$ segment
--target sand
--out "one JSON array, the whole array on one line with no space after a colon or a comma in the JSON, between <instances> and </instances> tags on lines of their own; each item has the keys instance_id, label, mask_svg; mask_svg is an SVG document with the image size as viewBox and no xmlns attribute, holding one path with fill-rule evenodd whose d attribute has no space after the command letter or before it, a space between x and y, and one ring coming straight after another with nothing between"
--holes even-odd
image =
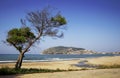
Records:
<instances>
[{"instance_id":1,"label":"sand","mask_svg":"<svg viewBox=\"0 0 120 78\"><path fill-rule=\"evenodd\" d=\"M59 69L64 70L77 69L82 69L79 67L74 66L74 64L76 64L81 60L69 60L67 61L60 61L46 62L25 62L22 64L22 68L36 68L41 69L39 68L44 69L50 69L54 70ZM0 64L0 68L3 67L8 67L13 68L15 64L16 63L2 63L4 64Z\"/></svg>"},{"instance_id":2,"label":"sand","mask_svg":"<svg viewBox=\"0 0 120 78\"><path fill-rule=\"evenodd\" d=\"M18 75L4 76L0 76L0 78L29 78L27 77L32 78L119 78L120 76L120 68L115 68L117 69L98 69L90 70L74 71L61 72L49 73L43 73L27 74ZM79 62L84 60L82 59L83 60L79 59L81 60L76 60L62 61L46 62L35 62L23 63L22 68L37 68L41 69L39 68L50 69L59 69L57 68L66 70L73 69L81 69L81 67L77 67L72 64L77 64ZM85 61L86 59L88 64L101 65L120 65L120 56L114 56L112 57L104 57L94 58L84 59ZM14 67L14 64L16 63L3 63L5 64L0 64L0 67L6 66L10 67Z\"/></svg>"}]
</instances>

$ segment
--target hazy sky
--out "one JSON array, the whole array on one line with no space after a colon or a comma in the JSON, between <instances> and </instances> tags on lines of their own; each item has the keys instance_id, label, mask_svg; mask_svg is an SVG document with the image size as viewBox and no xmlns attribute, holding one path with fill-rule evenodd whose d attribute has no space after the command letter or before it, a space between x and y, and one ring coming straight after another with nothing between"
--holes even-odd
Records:
<instances>
[{"instance_id":1,"label":"hazy sky","mask_svg":"<svg viewBox=\"0 0 120 78\"><path fill-rule=\"evenodd\" d=\"M0 41L4 40L6 39L7 33L10 29L21 26L20 21L20 19L25 17L27 12L39 10L49 5L56 8L61 11L61 14L68 20L67 29L64 33L64 38L60 39L54 39L46 37L43 41L42 39L41 43L32 48L30 52L28 53L40 53L40 51L50 47L57 46L68 46L84 48L90 50L101 52L107 52L120 51L120 0L0 0ZM14 54L18 53L15 48L6 45L1 42L0 43L0 54L3 53L14 53Z\"/></svg>"}]
</instances>

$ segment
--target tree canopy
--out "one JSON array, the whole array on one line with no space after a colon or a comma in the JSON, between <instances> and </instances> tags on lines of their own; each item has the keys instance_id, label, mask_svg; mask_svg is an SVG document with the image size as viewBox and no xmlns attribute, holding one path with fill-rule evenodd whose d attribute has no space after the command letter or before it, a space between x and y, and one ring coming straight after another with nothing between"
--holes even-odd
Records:
<instances>
[{"instance_id":1,"label":"tree canopy","mask_svg":"<svg viewBox=\"0 0 120 78\"><path fill-rule=\"evenodd\" d=\"M29 40L34 40L36 38L34 34L31 32L30 28L26 27L22 27L24 28L15 28L11 30L8 32L8 36L6 40L8 41L6 42L8 42L12 45L18 50L21 52L22 52L22 51L25 47L27 42L28 43L31 41Z\"/></svg>"},{"instance_id":2,"label":"tree canopy","mask_svg":"<svg viewBox=\"0 0 120 78\"><path fill-rule=\"evenodd\" d=\"M63 32L59 31L61 29L65 29L61 27L64 27L65 24L67 24L66 20L60 13L52 14L49 10L49 8L44 8L43 10L39 11L29 12L27 15L25 20L22 19L21 22L23 26L24 27L18 28L14 28L9 31L8 34L6 41L11 45L15 47L20 53L16 63L15 68L21 68L23 58L24 54L24 53L28 52L30 48L36 41L41 40L41 37L47 36L51 37L55 37L59 38L63 37ZM32 25L28 26L26 25L26 21L30 23ZM33 27L31 30L31 26Z\"/></svg>"}]
</instances>

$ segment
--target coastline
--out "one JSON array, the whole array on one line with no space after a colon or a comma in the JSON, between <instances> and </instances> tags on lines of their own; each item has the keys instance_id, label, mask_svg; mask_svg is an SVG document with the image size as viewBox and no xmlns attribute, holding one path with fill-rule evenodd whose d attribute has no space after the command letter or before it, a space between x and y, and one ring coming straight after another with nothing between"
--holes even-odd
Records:
<instances>
[{"instance_id":1,"label":"coastline","mask_svg":"<svg viewBox=\"0 0 120 78\"><path fill-rule=\"evenodd\" d=\"M47 55L33 54L26 54L23 60L23 62L46 62L61 61L76 60L82 59L86 59L89 58L87 59L92 58L102 57L111 56L120 56L118 53L118 55L114 54L85 54L77 55L71 54L73 55L65 54L66 55L62 54L52 55ZM18 54L0 54L0 63L15 63L18 57Z\"/></svg>"},{"instance_id":2,"label":"coastline","mask_svg":"<svg viewBox=\"0 0 120 78\"><path fill-rule=\"evenodd\" d=\"M59 60L53 61L36 61L32 62L26 61L28 62L23 62L22 67L23 68L34 68L41 69L39 68L44 69L49 69L56 70L57 69L68 70L72 69L73 70L78 70L84 68L88 68L89 70L89 67L84 67L80 66L79 64L83 62L84 63L90 65L109 65L107 66L114 65L120 65L120 59L119 61L120 57L120 56L107 56L105 57L88 58L84 58L78 59L65 60L61 60L57 61ZM13 63L0 63L0 68L3 67L7 67L14 68L15 62ZM94 69L96 68L91 68ZM84 64L82 65L84 66Z\"/></svg>"},{"instance_id":3,"label":"coastline","mask_svg":"<svg viewBox=\"0 0 120 78\"><path fill-rule=\"evenodd\" d=\"M54 70L58 69L65 70L78 70L80 71L70 71L62 72L46 73L38 73L28 74L14 75L0 76L0 78L27 78L29 77L34 78L59 78L57 77L65 78L63 77L70 78L80 78L78 77L87 78L119 78L120 76L120 68L104 69L95 69L95 68L91 70L92 69L87 68L87 70L81 70L83 68L79 66L75 66L75 64L79 64L81 61L85 61L87 64L100 65L120 65L120 56L110 56L108 57L100 57L94 58L78 59L73 60L59 61L43 62L23 62L22 68L29 68L27 69L31 68L44 69L50 69ZM13 68L15 64L16 63L7 63L1 64L0 62L0 69L1 67L5 67L7 66L11 68Z\"/></svg>"}]
</instances>

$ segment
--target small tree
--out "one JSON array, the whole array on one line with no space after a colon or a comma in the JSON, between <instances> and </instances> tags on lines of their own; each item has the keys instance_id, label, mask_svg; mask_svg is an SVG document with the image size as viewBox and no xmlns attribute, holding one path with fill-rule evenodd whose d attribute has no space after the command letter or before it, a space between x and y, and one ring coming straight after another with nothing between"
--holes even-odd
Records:
<instances>
[{"instance_id":1,"label":"small tree","mask_svg":"<svg viewBox=\"0 0 120 78\"><path fill-rule=\"evenodd\" d=\"M8 42L17 49L20 53L20 54L17 61L15 68L20 68L21 66L23 57L25 52L28 52L24 50L27 50L26 46L28 46L28 44L31 45L29 44L33 42L30 41L34 41L35 37L36 38L33 33L32 33L28 27L24 27L26 28L15 28L9 31L8 33L7 42Z\"/></svg>"},{"instance_id":2,"label":"small tree","mask_svg":"<svg viewBox=\"0 0 120 78\"><path fill-rule=\"evenodd\" d=\"M63 33L58 31L63 28L66 23L66 19L59 13L57 13L54 15L52 15L48 8L46 8L40 11L31 12L27 14L27 18L26 20L34 27L35 31L30 31L32 30L28 27L26 25L25 21L21 20L22 25L24 25L24 27L19 28L15 28L9 31L8 34L6 41L17 49L20 53L15 66L16 69L20 69L22 64L23 56L24 58L24 53L28 52L30 48L36 41L41 40L41 38L45 36L56 37L60 38L63 37Z\"/></svg>"}]
</instances>

